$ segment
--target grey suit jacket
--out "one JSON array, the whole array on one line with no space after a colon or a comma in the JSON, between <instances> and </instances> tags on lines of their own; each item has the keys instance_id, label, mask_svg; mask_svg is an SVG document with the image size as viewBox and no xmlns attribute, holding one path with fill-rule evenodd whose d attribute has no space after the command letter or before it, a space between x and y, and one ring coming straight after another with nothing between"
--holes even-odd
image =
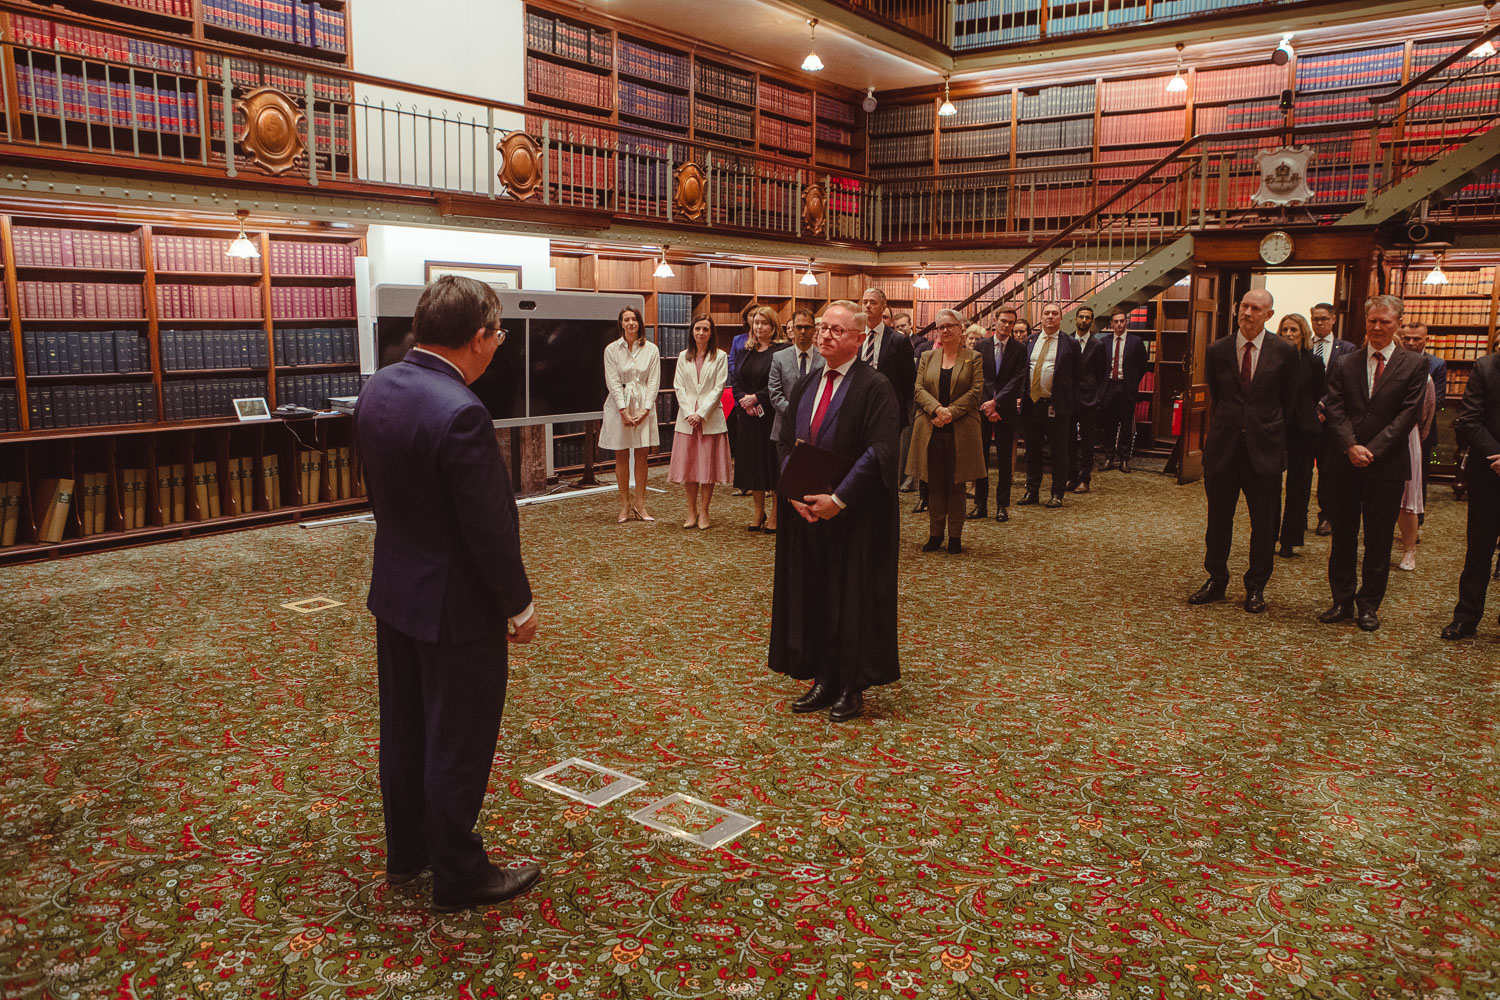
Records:
<instances>
[{"instance_id":1,"label":"grey suit jacket","mask_svg":"<svg viewBox=\"0 0 1500 1000\"><path fill-rule=\"evenodd\" d=\"M770 437L774 440L778 439L783 415L788 405L792 389L802 376L799 369L798 350L794 344L773 354L769 375L769 392L775 411ZM823 370L824 363L815 345L809 347L808 374L813 375Z\"/></svg>"}]
</instances>

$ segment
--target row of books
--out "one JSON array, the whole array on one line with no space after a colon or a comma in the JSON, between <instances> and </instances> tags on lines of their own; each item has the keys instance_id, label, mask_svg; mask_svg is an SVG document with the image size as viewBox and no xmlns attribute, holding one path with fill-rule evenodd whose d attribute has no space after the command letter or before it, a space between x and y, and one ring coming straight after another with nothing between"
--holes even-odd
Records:
<instances>
[{"instance_id":1,"label":"row of books","mask_svg":"<svg viewBox=\"0 0 1500 1000\"><path fill-rule=\"evenodd\" d=\"M267 369L269 352L263 327L242 329L192 330L162 329L159 333L159 349L163 371L190 371L214 369Z\"/></svg>"},{"instance_id":2,"label":"row of books","mask_svg":"<svg viewBox=\"0 0 1500 1000\"><path fill-rule=\"evenodd\" d=\"M198 130L198 107L196 90L169 79L158 88L138 81L133 88L126 82L107 80L101 67L88 67L88 78L78 74L58 72L44 67L17 64L15 68L19 110L25 114L175 135L195 135Z\"/></svg>"},{"instance_id":3,"label":"row of books","mask_svg":"<svg viewBox=\"0 0 1500 1000\"><path fill-rule=\"evenodd\" d=\"M578 467L584 465L586 443L583 436L553 439L553 465L554 469ZM596 458L601 458L609 453L595 448ZM560 427L565 425L555 425Z\"/></svg>"},{"instance_id":4,"label":"row of books","mask_svg":"<svg viewBox=\"0 0 1500 1000\"><path fill-rule=\"evenodd\" d=\"M33 511L36 517L38 542L55 543L61 541L70 523L70 515L74 502L75 480L71 478L46 478L39 481L33 501ZM9 533L14 541L15 527L10 525Z\"/></svg>"},{"instance_id":5,"label":"row of books","mask_svg":"<svg viewBox=\"0 0 1500 1000\"><path fill-rule=\"evenodd\" d=\"M816 138L818 142L848 146L853 144L853 134L850 129L838 124L827 122L819 118L816 123Z\"/></svg>"},{"instance_id":6,"label":"row of books","mask_svg":"<svg viewBox=\"0 0 1500 1000\"><path fill-rule=\"evenodd\" d=\"M12 344L0 340L0 378L8 378L15 376L15 358Z\"/></svg>"},{"instance_id":7,"label":"row of books","mask_svg":"<svg viewBox=\"0 0 1500 1000\"><path fill-rule=\"evenodd\" d=\"M1404 45L1397 44L1368 49L1302 56L1298 59L1296 69L1296 86L1298 91L1316 91L1355 86L1365 87L1398 83L1402 77L1404 57Z\"/></svg>"},{"instance_id":8,"label":"row of books","mask_svg":"<svg viewBox=\"0 0 1500 1000\"><path fill-rule=\"evenodd\" d=\"M1453 269L1445 271L1449 283L1442 286L1426 285L1425 280L1428 271L1416 269L1407 272L1401 285L1399 294L1406 296L1419 296L1436 294L1451 295L1490 295L1496 278L1496 268L1491 265L1470 270Z\"/></svg>"},{"instance_id":9,"label":"row of books","mask_svg":"<svg viewBox=\"0 0 1500 1000\"><path fill-rule=\"evenodd\" d=\"M748 73L698 60L696 64L697 74L697 93L701 96L753 105L756 99L755 77Z\"/></svg>"},{"instance_id":10,"label":"row of books","mask_svg":"<svg viewBox=\"0 0 1500 1000\"><path fill-rule=\"evenodd\" d=\"M279 404L290 403L314 409L325 409L329 398L343 396L357 396L363 381L361 374L340 374L292 375L276 377L276 397Z\"/></svg>"},{"instance_id":11,"label":"row of books","mask_svg":"<svg viewBox=\"0 0 1500 1000\"><path fill-rule=\"evenodd\" d=\"M192 17L192 0L110 0L117 5L142 10L148 12L186 18Z\"/></svg>"},{"instance_id":12,"label":"row of books","mask_svg":"<svg viewBox=\"0 0 1500 1000\"><path fill-rule=\"evenodd\" d=\"M611 37L609 31L578 24L533 10L527 10L525 28L527 49L557 55L609 69L613 64Z\"/></svg>"},{"instance_id":13,"label":"row of books","mask_svg":"<svg viewBox=\"0 0 1500 1000\"><path fill-rule=\"evenodd\" d=\"M928 134L871 138L868 149L868 157L871 165L914 163L932 160L932 136Z\"/></svg>"},{"instance_id":14,"label":"row of books","mask_svg":"<svg viewBox=\"0 0 1500 1000\"><path fill-rule=\"evenodd\" d=\"M662 293L657 295L657 321L662 324L686 326L692 323L692 296L688 294L672 293Z\"/></svg>"},{"instance_id":15,"label":"row of books","mask_svg":"<svg viewBox=\"0 0 1500 1000\"><path fill-rule=\"evenodd\" d=\"M1181 107L1185 105L1186 91L1173 94L1166 90L1167 77L1148 77L1120 80L1106 80L1101 84L1099 102L1102 111L1107 112L1147 110L1162 107Z\"/></svg>"},{"instance_id":16,"label":"row of books","mask_svg":"<svg viewBox=\"0 0 1500 1000\"><path fill-rule=\"evenodd\" d=\"M81 536L87 537L108 531L109 495L109 472L85 472L76 477L73 501ZM122 493L119 498L121 507L128 520L127 528L133 525L135 517L134 503L136 482L135 474L144 470L122 470Z\"/></svg>"},{"instance_id":17,"label":"row of books","mask_svg":"<svg viewBox=\"0 0 1500 1000\"><path fill-rule=\"evenodd\" d=\"M71 318L139 319L145 316L141 285L95 282L49 282L28 280L18 282L22 317L42 319Z\"/></svg>"},{"instance_id":18,"label":"row of books","mask_svg":"<svg viewBox=\"0 0 1500 1000\"><path fill-rule=\"evenodd\" d=\"M21 45L79 57L133 65L164 73L189 74L195 72L193 53L187 49L59 23L43 18L13 14L11 20L12 38Z\"/></svg>"},{"instance_id":19,"label":"row of books","mask_svg":"<svg viewBox=\"0 0 1500 1000\"><path fill-rule=\"evenodd\" d=\"M1427 351L1446 360L1465 361L1474 361L1485 356L1488 352L1488 332L1450 333L1430 334Z\"/></svg>"},{"instance_id":20,"label":"row of books","mask_svg":"<svg viewBox=\"0 0 1500 1000\"><path fill-rule=\"evenodd\" d=\"M758 105L761 110L810 122L813 116L813 97L810 91L798 90L764 79L759 86Z\"/></svg>"},{"instance_id":21,"label":"row of books","mask_svg":"<svg viewBox=\"0 0 1500 1000\"><path fill-rule=\"evenodd\" d=\"M1016 127L1016 148L1018 152L1037 151L1073 147L1092 146L1094 139L1094 124L1092 118L1080 118L1035 122L1023 122Z\"/></svg>"},{"instance_id":22,"label":"row of books","mask_svg":"<svg viewBox=\"0 0 1500 1000\"><path fill-rule=\"evenodd\" d=\"M54 227L14 226L12 239L16 264L23 267L74 267L100 269L139 269L143 267L139 243L135 234Z\"/></svg>"},{"instance_id":23,"label":"row of books","mask_svg":"<svg viewBox=\"0 0 1500 1000\"><path fill-rule=\"evenodd\" d=\"M939 137L939 157L944 160L1004 156L1010 152L1010 130L1005 128L941 133Z\"/></svg>"},{"instance_id":24,"label":"row of books","mask_svg":"<svg viewBox=\"0 0 1500 1000\"><path fill-rule=\"evenodd\" d=\"M962 98L952 101L956 114L946 120L945 127L958 127L991 124L1008 126L1011 120L1013 107L1012 96L1008 93L976 97Z\"/></svg>"},{"instance_id":25,"label":"row of books","mask_svg":"<svg viewBox=\"0 0 1500 1000\"><path fill-rule=\"evenodd\" d=\"M1037 93L1020 93L1018 106L1019 116L1021 120L1055 116L1092 114L1095 109L1097 93L1094 83L1084 83L1043 88Z\"/></svg>"},{"instance_id":26,"label":"row of books","mask_svg":"<svg viewBox=\"0 0 1500 1000\"><path fill-rule=\"evenodd\" d=\"M1343 90L1331 93L1315 91L1310 92L1298 91L1295 109L1295 121L1298 126L1354 121L1366 122L1371 121L1374 115L1374 107L1369 102L1369 97L1385 93L1389 88L1380 87L1363 89Z\"/></svg>"},{"instance_id":27,"label":"row of books","mask_svg":"<svg viewBox=\"0 0 1500 1000\"><path fill-rule=\"evenodd\" d=\"M1488 326L1491 316L1491 304L1485 297L1477 296L1471 299L1439 299L1407 300L1404 318L1407 322L1446 326L1465 325Z\"/></svg>"},{"instance_id":28,"label":"row of books","mask_svg":"<svg viewBox=\"0 0 1500 1000\"><path fill-rule=\"evenodd\" d=\"M314 286L272 287L271 292L272 318L345 318L352 319L356 316L355 290L352 284L332 286Z\"/></svg>"},{"instance_id":29,"label":"row of books","mask_svg":"<svg viewBox=\"0 0 1500 1000\"><path fill-rule=\"evenodd\" d=\"M691 331L689 326L669 326L663 325L658 328L656 342L659 352L663 358L676 358L685 350L691 342Z\"/></svg>"},{"instance_id":30,"label":"row of books","mask_svg":"<svg viewBox=\"0 0 1500 1000\"><path fill-rule=\"evenodd\" d=\"M357 328L351 327L302 327L274 331L275 360L277 367L293 367L305 365L338 364L354 364L359 361L358 352Z\"/></svg>"},{"instance_id":31,"label":"row of books","mask_svg":"<svg viewBox=\"0 0 1500 1000\"><path fill-rule=\"evenodd\" d=\"M207 419L235 416L234 399L264 397L266 390L265 379L260 377L164 380L162 384L162 396L165 420Z\"/></svg>"},{"instance_id":32,"label":"row of books","mask_svg":"<svg viewBox=\"0 0 1500 1000\"><path fill-rule=\"evenodd\" d=\"M347 49L347 32L344 12L309 0L200 0L204 24L221 27L277 41L342 55Z\"/></svg>"},{"instance_id":33,"label":"row of books","mask_svg":"<svg viewBox=\"0 0 1500 1000\"><path fill-rule=\"evenodd\" d=\"M1105 12L1100 10L1054 17L1049 15L1047 29L1049 36L1057 36L1090 31L1098 31L1105 28ZM1121 19L1112 10L1110 19L1111 27L1121 23Z\"/></svg>"},{"instance_id":34,"label":"row of books","mask_svg":"<svg viewBox=\"0 0 1500 1000\"><path fill-rule=\"evenodd\" d=\"M527 55L527 81L529 91L534 95L562 100L597 108L614 108L614 102L610 77L546 61L535 56Z\"/></svg>"},{"instance_id":35,"label":"row of books","mask_svg":"<svg viewBox=\"0 0 1500 1000\"><path fill-rule=\"evenodd\" d=\"M230 78L233 86L248 91L268 86L294 96L306 95L307 73L289 68L243 59L231 59L230 64ZM346 103L352 101L352 85L341 79L321 74L312 74L313 100ZM216 71L214 77L219 78Z\"/></svg>"},{"instance_id":36,"label":"row of books","mask_svg":"<svg viewBox=\"0 0 1500 1000\"><path fill-rule=\"evenodd\" d=\"M22 351L26 372L30 375L94 374L144 372L151 370L149 343L139 330L50 330L46 331L24 330L22 334Z\"/></svg>"},{"instance_id":37,"label":"row of books","mask_svg":"<svg viewBox=\"0 0 1500 1000\"><path fill-rule=\"evenodd\" d=\"M868 120L868 131L873 136L886 136L914 132L930 132L934 126L934 106L929 103L901 105L880 105Z\"/></svg>"},{"instance_id":38,"label":"row of books","mask_svg":"<svg viewBox=\"0 0 1500 1000\"><path fill-rule=\"evenodd\" d=\"M820 95L816 101L816 107L817 117L852 127L855 123L855 106L851 103Z\"/></svg>"},{"instance_id":39,"label":"row of books","mask_svg":"<svg viewBox=\"0 0 1500 1000\"><path fill-rule=\"evenodd\" d=\"M1038 21L1033 18L1005 24L993 21L985 21L977 22L977 26L955 35L954 48L958 51L1031 41L1041 37L1041 30Z\"/></svg>"},{"instance_id":40,"label":"row of books","mask_svg":"<svg viewBox=\"0 0 1500 1000\"><path fill-rule=\"evenodd\" d=\"M1192 92L1195 105L1213 101L1240 100L1255 97L1276 97L1288 84L1288 75L1286 67L1266 61L1261 63L1224 69L1200 69L1195 72L1192 83Z\"/></svg>"},{"instance_id":41,"label":"row of books","mask_svg":"<svg viewBox=\"0 0 1500 1000\"><path fill-rule=\"evenodd\" d=\"M812 130L811 126L762 117L760 121L760 142L764 145L791 152L810 153L812 148Z\"/></svg>"},{"instance_id":42,"label":"row of books","mask_svg":"<svg viewBox=\"0 0 1500 1000\"><path fill-rule=\"evenodd\" d=\"M1148 111L1127 115L1105 116L1100 119L1099 139L1100 145L1118 145L1150 142L1179 141L1184 138L1184 113L1179 109L1174 110ZM1074 125L1078 122L1063 122L1064 125Z\"/></svg>"},{"instance_id":43,"label":"row of books","mask_svg":"<svg viewBox=\"0 0 1500 1000\"><path fill-rule=\"evenodd\" d=\"M618 45L618 71L687 90L691 82L691 61L688 56L622 37Z\"/></svg>"},{"instance_id":44,"label":"row of books","mask_svg":"<svg viewBox=\"0 0 1500 1000\"><path fill-rule=\"evenodd\" d=\"M687 95L664 91L628 81L621 81L618 88L619 112L685 128L688 124L689 112L689 99Z\"/></svg>"},{"instance_id":45,"label":"row of books","mask_svg":"<svg viewBox=\"0 0 1500 1000\"><path fill-rule=\"evenodd\" d=\"M157 315L162 319L260 319L263 315L263 306L259 288L252 285L229 285L225 286L167 283L158 283L156 287Z\"/></svg>"},{"instance_id":46,"label":"row of books","mask_svg":"<svg viewBox=\"0 0 1500 1000\"><path fill-rule=\"evenodd\" d=\"M1016 15L1037 14L1040 9L1040 0L957 0L954 4L954 18L957 25L967 26L972 22L1009 18Z\"/></svg>"},{"instance_id":47,"label":"row of books","mask_svg":"<svg viewBox=\"0 0 1500 1000\"><path fill-rule=\"evenodd\" d=\"M711 132L717 135L740 139L754 139L753 114L749 109L715 103L699 97L694 99L694 126L696 130Z\"/></svg>"},{"instance_id":48,"label":"row of books","mask_svg":"<svg viewBox=\"0 0 1500 1000\"><path fill-rule=\"evenodd\" d=\"M19 418L17 389L10 387L0 386L0 433L7 432L15 432L21 430Z\"/></svg>"},{"instance_id":49,"label":"row of books","mask_svg":"<svg viewBox=\"0 0 1500 1000\"><path fill-rule=\"evenodd\" d=\"M1283 114L1275 102L1261 100L1237 102L1228 104L1194 107L1194 132L1201 134L1270 128L1283 125Z\"/></svg>"},{"instance_id":50,"label":"row of books","mask_svg":"<svg viewBox=\"0 0 1500 1000\"><path fill-rule=\"evenodd\" d=\"M35 430L154 422L156 418L156 399L154 386L148 381L28 386L27 403L31 428Z\"/></svg>"},{"instance_id":51,"label":"row of books","mask_svg":"<svg viewBox=\"0 0 1500 1000\"><path fill-rule=\"evenodd\" d=\"M158 274L166 272L205 272L255 274L260 272L259 262L254 259L228 257L225 252L232 241L228 238L152 234L152 252L154 268Z\"/></svg>"}]
</instances>

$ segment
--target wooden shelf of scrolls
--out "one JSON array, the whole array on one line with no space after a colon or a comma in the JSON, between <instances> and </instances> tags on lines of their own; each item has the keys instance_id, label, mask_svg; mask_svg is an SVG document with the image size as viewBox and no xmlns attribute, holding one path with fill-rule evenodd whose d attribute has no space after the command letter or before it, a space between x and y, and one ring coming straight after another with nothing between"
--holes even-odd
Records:
<instances>
[{"instance_id":1,"label":"wooden shelf of scrolls","mask_svg":"<svg viewBox=\"0 0 1500 1000\"><path fill-rule=\"evenodd\" d=\"M252 228L262 257L247 261L224 256L235 227L206 217L10 201L0 206L0 251L4 264L7 340L0 369L0 489L7 497L0 522L0 562L42 558L359 509L365 504L350 418L329 413L295 423L239 424L230 401L248 395L321 406L328 395L356 395L361 381L354 324L353 259L364 252L363 237L316 227ZM73 483L66 501L54 496L69 479Z\"/></svg>"}]
</instances>

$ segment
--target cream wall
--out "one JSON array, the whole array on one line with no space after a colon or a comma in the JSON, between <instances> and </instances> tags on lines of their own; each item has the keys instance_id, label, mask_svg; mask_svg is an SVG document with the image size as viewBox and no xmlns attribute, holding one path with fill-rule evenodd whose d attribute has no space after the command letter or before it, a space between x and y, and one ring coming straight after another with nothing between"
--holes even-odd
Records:
<instances>
[{"instance_id":1,"label":"cream wall","mask_svg":"<svg viewBox=\"0 0 1500 1000\"><path fill-rule=\"evenodd\" d=\"M555 286L550 260L550 242L547 238L447 229L372 225L367 238L371 285L388 284L420 285L425 283L425 265L427 261L461 262L467 264L490 264L522 268L522 288L534 290L553 290Z\"/></svg>"},{"instance_id":2,"label":"cream wall","mask_svg":"<svg viewBox=\"0 0 1500 1000\"><path fill-rule=\"evenodd\" d=\"M1336 275L1334 271L1318 272L1269 272L1255 277L1259 280L1252 281L1252 287L1264 287L1274 298L1275 317L1272 321L1272 328L1279 326L1280 318L1292 313L1299 313L1310 320L1311 308L1319 302L1333 302L1336 285Z\"/></svg>"}]
</instances>

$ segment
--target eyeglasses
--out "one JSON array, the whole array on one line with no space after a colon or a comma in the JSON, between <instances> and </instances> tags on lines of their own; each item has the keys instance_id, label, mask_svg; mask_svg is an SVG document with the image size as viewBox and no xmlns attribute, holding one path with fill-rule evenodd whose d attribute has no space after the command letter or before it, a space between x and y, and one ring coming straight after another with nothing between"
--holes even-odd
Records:
<instances>
[{"instance_id":1,"label":"eyeglasses","mask_svg":"<svg viewBox=\"0 0 1500 1000\"><path fill-rule=\"evenodd\" d=\"M963 328L962 324L949 322L945 323L937 324L936 328L943 331L958 330L964 329Z\"/></svg>"},{"instance_id":2,"label":"eyeglasses","mask_svg":"<svg viewBox=\"0 0 1500 1000\"><path fill-rule=\"evenodd\" d=\"M854 331L856 328L824 323L823 328L824 332L838 335Z\"/></svg>"}]
</instances>

